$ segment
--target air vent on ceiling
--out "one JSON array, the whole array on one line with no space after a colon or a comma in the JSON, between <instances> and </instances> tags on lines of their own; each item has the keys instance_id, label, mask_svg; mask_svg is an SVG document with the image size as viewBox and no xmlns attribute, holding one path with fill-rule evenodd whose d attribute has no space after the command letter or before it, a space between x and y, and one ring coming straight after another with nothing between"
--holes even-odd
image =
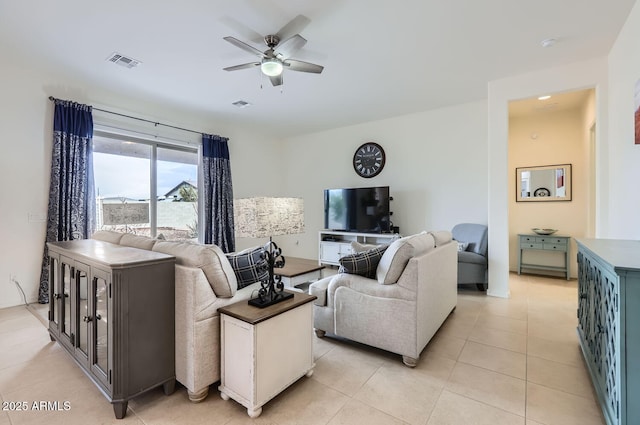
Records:
<instances>
[{"instance_id":1,"label":"air vent on ceiling","mask_svg":"<svg viewBox=\"0 0 640 425\"><path fill-rule=\"evenodd\" d=\"M141 62L139 61L115 52L106 59L109 61L116 64L130 69L138 66Z\"/></svg>"},{"instance_id":2,"label":"air vent on ceiling","mask_svg":"<svg viewBox=\"0 0 640 425\"><path fill-rule=\"evenodd\" d=\"M239 108L243 108L251 106L252 104L246 101L242 100L238 100L238 101L231 103L235 106Z\"/></svg>"}]
</instances>

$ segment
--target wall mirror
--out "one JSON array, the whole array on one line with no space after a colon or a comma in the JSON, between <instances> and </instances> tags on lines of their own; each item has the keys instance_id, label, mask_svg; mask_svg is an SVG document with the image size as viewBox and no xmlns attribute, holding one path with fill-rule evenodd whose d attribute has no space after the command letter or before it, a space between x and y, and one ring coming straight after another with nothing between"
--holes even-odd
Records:
<instances>
[{"instance_id":1,"label":"wall mirror","mask_svg":"<svg viewBox=\"0 0 640 425\"><path fill-rule=\"evenodd\" d=\"M572 196L571 191L571 164L554 165L516 168L516 201L521 202L560 201L570 201Z\"/></svg>"}]
</instances>

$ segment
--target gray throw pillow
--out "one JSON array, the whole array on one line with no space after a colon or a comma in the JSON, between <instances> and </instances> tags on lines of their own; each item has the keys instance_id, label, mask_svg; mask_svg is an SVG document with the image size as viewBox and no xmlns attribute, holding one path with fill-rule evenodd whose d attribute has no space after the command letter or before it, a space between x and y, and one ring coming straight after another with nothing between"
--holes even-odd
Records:
<instances>
[{"instance_id":1,"label":"gray throw pillow","mask_svg":"<svg viewBox=\"0 0 640 425\"><path fill-rule=\"evenodd\" d=\"M467 242L461 242L459 241L457 242L458 246L458 252L462 252L467 251L468 247L469 247L469 243Z\"/></svg>"},{"instance_id":2,"label":"gray throw pillow","mask_svg":"<svg viewBox=\"0 0 640 425\"><path fill-rule=\"evenodd\" d=\"M372 279L376 277L376 270L379 262L388 246L382 246L369 250L360 252L343 257L339 259L340 265L338 272L341 273L357 274Z\"/></svg>"},{"instance_id":3,"label":"gray throw pillow","mask_svg":"<svg viewBox=\"0 0 640 425\"><path fill-rule=\"evenodd\" d=\"M269 274L267 261L264 256L264 247L260 247L250 248L237 253L231 253L226 255L232 267L237 280L238 290L253 283L268 279Z\"/></svg>"}]
</instances>

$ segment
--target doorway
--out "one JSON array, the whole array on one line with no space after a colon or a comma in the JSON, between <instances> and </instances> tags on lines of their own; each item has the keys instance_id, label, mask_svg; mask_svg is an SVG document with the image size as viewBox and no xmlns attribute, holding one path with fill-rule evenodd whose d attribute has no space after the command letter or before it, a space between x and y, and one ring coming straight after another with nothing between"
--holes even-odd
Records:
<instances>
[{"instance_id":1,"label":"doorway","mask_svg":"<svg viewBox=\"0 0 640 425\"><path fill-rule=\"evenodd\" d=\"M595 227L595 89L586 89L537 97L509 102L508 149L508 198L509 220L508 228L509 238L509 271L518 272L518 256L520 252L520 234L533 234L532 228L557 229L556 235L571 237L570 252L576 253L575 237L591 236ZM571 164L571 199L534 198L527 202L518 202L516 195L516 168L550 166L560 164ZM555 267L564 267L565 257L559 253L540 250L526 250L522 252L523 262ZM523 273L532 273L565 277L562 273L555 271L531 270L522 269ZM576 255L570 255L570 274L574 279L577 275Z\"/></svg>"}]
</instances>

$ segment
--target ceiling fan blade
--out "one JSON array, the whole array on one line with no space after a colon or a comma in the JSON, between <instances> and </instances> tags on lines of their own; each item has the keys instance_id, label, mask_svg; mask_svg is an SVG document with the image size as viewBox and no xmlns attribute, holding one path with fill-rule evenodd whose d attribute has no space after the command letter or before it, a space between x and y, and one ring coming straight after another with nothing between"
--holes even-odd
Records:
<instances>
[{"instance_id":1,"label":"ceiling fan blade","mask_svg":"<svg viewBox=\"0 0 640 425\"><path fill-rule=\"evenodd\" d=\"M279 86L283 84L283 74L279 74L281 75L269 77L271 82L273 86Z\"/></svg>"},{"instance_id":2,"label":"ceiling fan blade","mask_svg":"<svg viewBox=\"0 0 640 425\"><path fill-rule=\"evenodd\" d=\"M298 34L296 34L278 45L275 52L276 57L281 59L285 59L290 57L307 43L307 40Z\"/></svg>"},{"instance_id":3,"label":"ceiling fan blade","mask_svg":"<svg viewBox=\"0 0 640 425\"><path fill-rule=\"evenodd\" d=\"M250 45L230 36L224 37L224 41L225 40L237 47L261 58L265 57L264 53Z\"/></svg>"},{"instance_id":4,"label":"ceiling fan blade","mask_svg":"<svg viewBox=\"0 0 640 425\"><path fill-rule=\"evenodd\" d=\"M221 22L231 29L233 33L250 42L255 44L259 44L263 43L264 37L251 28L232 17L228 16L222 16L220 19Z\"/></svg>"},{"instance_id":5,"label":"ceiling fan blade","mask_svg":"<svg viewBox=\"0 0 640 425\"><path fill-rule=\"evenodd\" d=\"M298 15L286 24L275 34L282 40L286 40L299 33L312 21L304 15Z\"/></svg>"},{"instance_id":6,"label":"ceiling fan blade","mask_svg":"<svg viewBox=\"0 0 640 425\"><path fill-rule=\"evenodd\" d=\"M283 62L286 67L291 70L295 71L313 73L321 73L325 67L315 64L301 61L292 59L288 59Z\"/></svg>"},{"instance_id":7,"label":"ceiling fan blade","mask_svg":"<svg viewBox=\"0 0 640 425\"><path fill-rule=\"evenodd\" d=\"M223 68L223 70L228 71L232 71L244 69L253 68L257 66L260 66L260 62L255 62L251 63L247 63L239 65Z\"/></svg>"}]
</instances>

